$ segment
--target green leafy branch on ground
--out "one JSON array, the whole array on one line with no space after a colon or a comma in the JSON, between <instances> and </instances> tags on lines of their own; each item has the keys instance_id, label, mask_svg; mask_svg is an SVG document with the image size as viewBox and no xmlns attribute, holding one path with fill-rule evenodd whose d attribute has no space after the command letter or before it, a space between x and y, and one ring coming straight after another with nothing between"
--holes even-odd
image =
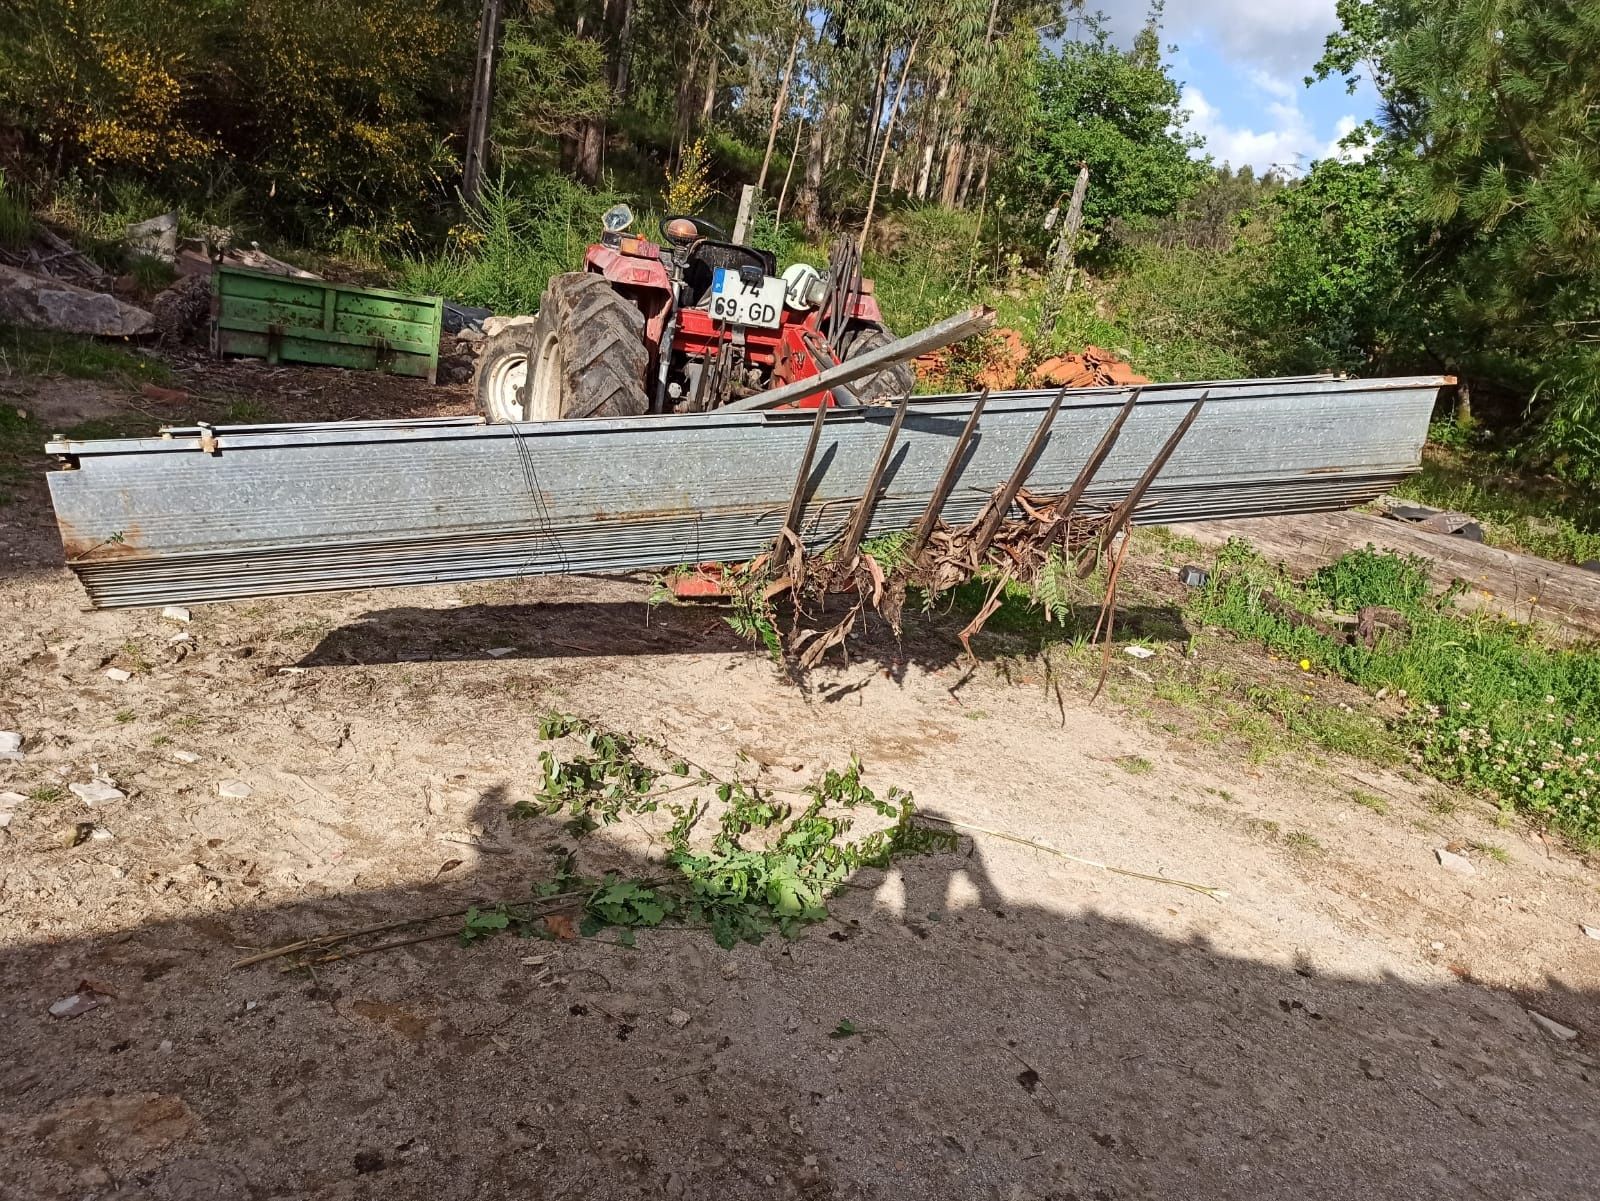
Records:
<instances>
[{"instance_id":1,"label":"green leafy branch on ground","mask_svg":"<svg viewBox=\"0 0 1600 1201\"><path fill-rule=\"evenodd\" d=\"M1423 561L1368 549L1350 552L1301 583L1267 564L1248 544L1233 541L1219 553L1213 576L1190 608L1198 619L1259 641L1274 651L1403 704L1394 731L1425 769L1438 778L1484 791L1505 807L1542 819L1585 847L1600 843L1600 648L1546 645L1534 629L1494 617L1463 614L1453 606L1453 593L1433 594ZM1401 619L1363 639L1350 630L1350 614L1389 609Z\"/></svg>"},{"instance_id":2,"label":"green leafy branch on ground","mask_svg":"<svg viewBox=\"0 0 1600 1201\"><path fill-rule=\"evenodd\" d=\"M827 917L827 898L855 872L865 867L884 867L901 856L953 851L955 835L917 823L912 795L893 786L882 798L863 781L861 763L853 757L843 769L829 769L791 802L779 799L777 790L740 775L723 776L697 766L657 743L608 730L581 717L551 712L540 724L540 737L566 745L541 751L542 780L537 797L516 807L518 817L566 817L566 829L577 837L620 820L665 812L673 819L666 833L668 873L661 878L579 877L566 858L556 878L535 888L534 901L554 896L581 896L579 933L591 935L612 927L630 944L633 930L671 922L709 928L721 946L760 940L772 930L793 937L803 926ZM510 904L470 912L461 936L467 942L504 930L526 935L548 935L545 906ZM867 810L890 824L852 838L855 811Z\"/></svg>"}]
</instances>

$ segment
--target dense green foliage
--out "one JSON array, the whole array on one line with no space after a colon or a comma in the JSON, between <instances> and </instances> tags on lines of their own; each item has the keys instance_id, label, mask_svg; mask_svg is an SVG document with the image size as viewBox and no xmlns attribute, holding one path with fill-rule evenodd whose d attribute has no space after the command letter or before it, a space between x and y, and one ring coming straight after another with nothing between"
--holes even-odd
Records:
<instances>
[{"instance_id":1,"label":"dense green foliage","mask_svg":"<svg viewBox=\"0 0 1600 1201\"><path fill-rule=\"evenodd\" d=\"M1537 422L1538 445L1553 465L1581 479L1600 477L1600 354L1593 333L1600 287L1600 3L1595 0L1457 0L1428 4L1413 0L1339 0L1342 31L1330 38L1318 75L1369 73L1384 101L1376 155L1392 187L1419 222L1419 264L1411 286L1438 299L1442 319L1421 322L1428 353L1488 386L1526 399Z\"/></svg>"},{"instance_id":2,"label":"dense green foliage","mask_svg":"<svg viewBox=\"0 0 1600 1201\"><path fill-rule=\"evenodd\" d=\"M1018 192L1043 200L1043 205L1071 190L1080 167L1087 164L1093 184L1084 202L1085 227L1094 232L1116 218L1129 219L1170 214L1195 188L1208 169L1189 157L1201 140L1181 132L1187 114L1180 108L1180 89L1161 60L1157 26L1147 24L1127 53L1115 48L1106 29L1091 20L1089 37L1064 43L1056 53L1042 52L1037 67L1037 101L1030 136L1013 165Z\"/></svg>"},{"instance_id":3,"label":"dense green foliage","mask_svg":"<svg viewBox=\"0 0 1600 1201\"><path fill-rule=\"evenodd\" d=\"M1368 549L1349 553L1301 585L1270 566L1246 545L1230 542L1194 609L1202 620L1262 641L1273 650L1376 692L1382 690L1402 701L1399 731L1431 774L1489 792L1505 806L1538 816L1584 844L1600 844L1600 649L1546 646L1529 627L1497 618L1465 615L1453 609L1451 594L1434 595L1423 563ZM1309 617L1330 610L1351 615L1368 605L1390 607L1402 616L1404 628L1380 632L1373 645L1321 632L1314 623L1286 619L1284 605Z\"/></svg>"}]
</instances>

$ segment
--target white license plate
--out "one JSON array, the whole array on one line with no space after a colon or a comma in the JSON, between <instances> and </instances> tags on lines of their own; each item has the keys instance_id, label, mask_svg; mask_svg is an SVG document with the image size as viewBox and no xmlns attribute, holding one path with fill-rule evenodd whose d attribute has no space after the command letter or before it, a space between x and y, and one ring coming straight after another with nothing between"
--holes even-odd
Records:
<instances>
[{"instance_id":1,"label":"white license plate","mask_svg":"<svg viewBox=\"0 0 1600 1201\"><path fill-rule=\"evenodd\" d=\"M780 277L763 276L759 284L745 283L734 269L716 268L714 274L709 313L713 319L739 325L775 328L779 326L786 293L786 284Z\"/></svg>"}]
</instances>

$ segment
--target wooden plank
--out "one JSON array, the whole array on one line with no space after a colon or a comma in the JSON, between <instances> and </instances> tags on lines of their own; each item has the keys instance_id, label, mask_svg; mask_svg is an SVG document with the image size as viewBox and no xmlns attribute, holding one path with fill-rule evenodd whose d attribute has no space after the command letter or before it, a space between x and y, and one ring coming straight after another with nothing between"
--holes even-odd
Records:
<instances>
[{"instance_id":1,"label":"wooden plank","mask_svg":"<svg viewBox=\"0 0 1600 1201\"><path fill-rule=\"evenodd\" d=\"M1396 520L1368 514L1347 512L1192 523L1174 527L1176 533L1193 537L1206 547L1219 547L1231 537L1246 539L1270 560L1284 564L1294 575L1307 575L1346 552L1368 546L1428 558L1431 579L1441 590L1459 577L1469 589L1456 603L1465 610L1499 614L1520 622L1539 621L1566 640L1583 641L1600 638L1600 573L1421 529Z\"/></svg>"}]
</instances>

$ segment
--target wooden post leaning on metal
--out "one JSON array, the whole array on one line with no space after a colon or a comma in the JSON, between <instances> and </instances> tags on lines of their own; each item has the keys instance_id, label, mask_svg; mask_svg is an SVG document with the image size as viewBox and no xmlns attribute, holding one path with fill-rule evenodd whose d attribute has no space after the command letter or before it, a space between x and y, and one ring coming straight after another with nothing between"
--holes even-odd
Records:
<instances>
[{"instance_id":1,"label":"wooden post leaning on metal","mask_svg":"<svg viewBox=\"0 0 1600 1201\"><path fill-rule=\"evenodd\" d=\"M1063 527L1115 445L1143 390L1141 387L1135 387L1069 489L1055 505L1046 541L1052 541Z\"/></svg>"},{"instance_id":2,"label":"wooden post leaning on metal","mask_svg":"<svg viewBox=\"0 0 1600 1201\"><path fill-rule=\"evenodd\" d=\"M806 488L828 408L823 402L818 407L800 465L783 526L776 537L771 553L774 568L782 572L791 559L791 554L801 546L800 527L804 512ZM800 581L794 578L793 582L797 587Z\"/></svg>"},{"instance_id":3,"label":"wooden post leaning on metal","mask_svg":"<svg viewBox=\"0 0 1600 1201\"><path fill-rule=\"evenodd\" d=\"M1064 385L1058 392L1042 418L1012 474L1003 486L991 499L977 522L974 537L968 548L968 553L974 561L981 561L1011 506L1043 450L1051 427L1068 391Z\"/></svg>"},{"instance_id":4,"label":"wooden post leaning on metal","mask_svg":"<svg viewBox=\"0 0 1600 1201\"><path fill-rule=\"evenodd\" d=\"M839 562L848 567L854 559L868 527L877 502L881 480L886 471L911 398L907 395L901 398L887 432L878 457L860 500L852 513L840 545Z\"/></svg>"},{"instance_id":5,"label":"wooden post leaning on metal","mask_svg":"<svg viewBox=\"0 0 1600 1201\"><path fill-rule=\"evenodd\" d=\"M989 396L989 389L985 388L979 396L961 432L915 532L907 553L909 559L915 560L926 546L934 531L944 504L951 491L980 416Z\"/></svg>"},{"instance_id":6,"label":"wooden post leaning on metal","mask_svg":"<svg viewBox=\"0 0 1600 1201\"><path fill-rule=\"evenodd\" d=\"M1150 487L1196 420L1209 397L1209 389L1199 396L1126 496L1110 511L1098 535L1092 551L1085 556L1079 567L1079 577L1087 575L1121 530L1128 522Z\"/></svg>"}]
</instances>

